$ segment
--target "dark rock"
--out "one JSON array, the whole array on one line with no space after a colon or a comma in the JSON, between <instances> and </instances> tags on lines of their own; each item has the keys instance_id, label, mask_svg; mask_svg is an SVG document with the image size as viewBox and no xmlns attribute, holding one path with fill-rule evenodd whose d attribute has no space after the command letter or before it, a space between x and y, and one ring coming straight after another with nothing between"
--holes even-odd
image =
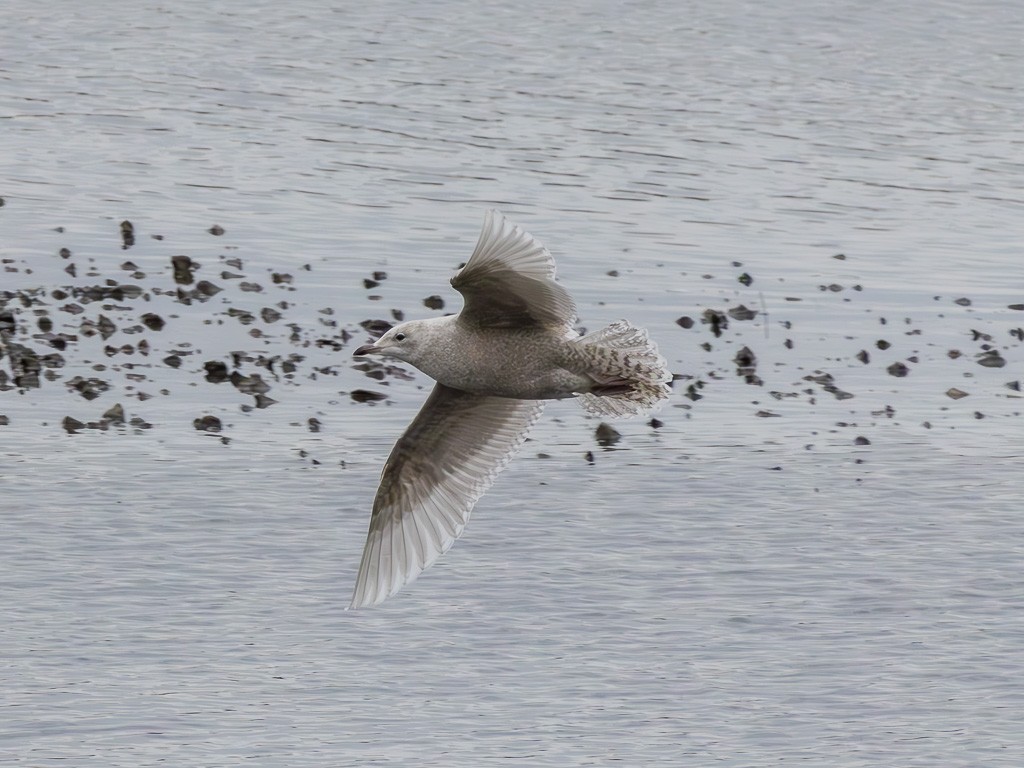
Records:
<instances>
[{"instance_id":1,"label":"dark rock","mask_svg":"<svg viewBox=\"0 0 1024 768\"><path fill-rule=\"evenodd\" d=\"M895 377L904 377L908 375L909 369L903 362L896 362L888 366L886 370L889 374Z\"/></svg>"},{"instance_id":2,"label":"dark rock","mask_svg":"<svg viewBox=\"0 0 1024 768\"><path fill-rule=\"evenodd\" d=\"M161 331L165 326L165 322L162 317L154 313L146 313L141 316L140 320L146 327L153 331Z\"/></svg>"},{"instance_id":3,"label":"dark rock","mask_svg":"<svg viewBox=\"0 0 1024 768\"><path fill-rule=\"evenodd\" d=\"M94 377L86 379L80 376L77 376L65 383L68 388L78 392L84 398L90 401L97 398L104 392L109 390L110 386L107 382Z\"/></svg>"},{"instance_id":4,"label":"dark rock","mask_svg":"<svg viewBox=\"0 0 1024 768\"><path fill-rule=\"evenodd\" d=\"M209 234L216 236L222 236L226 231L219 225L215 224L207 230Z\"/></svg>"},{"instance_id":5,"label":"dark rock","mask_svg":"<svg viewBox=\"0 0 1024 768\"><path fill-rule=\"evenodd\" d=\"M191 285L194 281L194 271L199 269L199 265L186 255L177 255L171 257L174 281L180 285Z\"/></svg>"},{"instance_id":6,"label":"dark rock","mask_svg":"<svg viewBox=\"0 0 1024 768\"><path fill-rule=\"evenodd\" d=\"M205 380L211 383L217 384L228 380L229 376L228 368L224 362L215 360L205 362L203 366L206 372Z\"/></svg>"},{"instance_id":7,"label":"dark rock","mask_svg":"<svg viewBox=\"0 0 1024 768\"><path fill-rule=\"evenodd\" d=\"M374 403L386 399L386 395L382 393L361 389L358 389L351 391L350 395L353 400L360 403Z\"/></svg>"},{"instance_id":8,"label":"dark rock","mask_svg":"<svg viewBox=\"0 0 1024 768\"><path fill-rule=\"evenodd\" d=\"M364 320L358 324L374 338L378 338L394 326L393 324L385 320Z\"/></svg>"},{"instance_id":9,"label":"dark rock","mask_svg":"<svg viewBox=\"0 0 1024 768\"><path fill-rule=\"evenodd\" d=\"M310 432L315 433L319 433L322 427L322 423L315 417L311 417L307 420L307 424Z\"/></svg>"},{"instance_id":10,"label":"dark rock","mask_svg":"<svg viewBox=\"0 0 1024 768\"><path fill-rule=\"evenodd\" d=\"M193 424L194 428L199 431L214 432L220 432L222 429L222 423L220 419L212 415L206 415L194 419Z\"/></svg>"},{"instance_id":11,"label":"dark rock","mask_svg":"<svg viewBox=\"0 0 1024 768\"><path fill-rule=\"evenodd\" d=\"M712 333L716 338L721 336L723 330L728 329L728 319L726 315L713 309L706 309L702 316L702 323L710 325Z\"/></svg>"},{"instance_id":12,"label":"dark rock","mask_svg":"<svg viewBox=\"0 0 1024 768\"><path fill-rule=\"evenodd\" d=\"M438 295L432 295L427 297L423 300L423 304L428 308L434 310L439 310L444 308L445 304L443 299Z\"/></svg>"},{"instance_id":13,"label":"dark rock","mask_svg":"<svg viewBox=\"0 0 1024 768\"><path fill-rule=\"evenodd\" d=\"M887 340L882 339L876 341L876 347L880 350L885 350L890 349L891 345Z\"/></svg>"},{"instance_id":14,"label":"dark rock","mask_svg":"<svg viewBox=\"0 0 1024 768\"><path fill-rule=\"evenodd\" d=\"M127 250L135 244L134 226L129 220L123 220L120 225L120 232L122 240L122 249Z\"/></svg>"},{"instance_id":15,"label":"dark rock","mask_svg":"<svg viewBox=\"0 0 1024 768\"><path fill-rule=\"evenodd\" d=\"M738 321L748 321L754 319L758 313L756 310L752 310L741 304L736 307L726 310L729 316Z\"/></svg>"},{"instance_id":16,"label":"dark rock","mask_svg":"<svg viewBox=\"0 0 1024 768\"><path fill-rule=\"evenodd\" d=\"M110 424L120 425L125 423L125 413L121 404L116 404L103 413L101 420Z\"/></svg>"},{"instance_id":17,"label":"dark rock","mask_svg":"<svg viewBox=\"0 0 1024 768\"><path fill-rule=\"evenodd\" d=\"M954 387L947 390L945 394L952 399L957 400L967 397L969 393Z\"/></svg>"},{"instance_id":18,"label":"dark rock","mask_svg":"<svg viewBox=\"0 0 1024 768\"><path fill-rule=\"evenodd\" d=\"M689 329L693 327L695 323L693 319L687 316L682 316L676 320L676 324L680 326L685 329Z\"/></svg>"},{"instance_id":19,"label":"dark rock","mask_svg":"<svg viewBox=\"0 0 1024 768\"><path fill-rule=\"evenodd\" d=\"M856 445L869 445L871 444L869 439L863 436L859 436L855 438L854 443Z\"/></svg>"},{"instance_id":20,"label":"dark rock","mask_svg":"<svg viewBox=\"0 0 1024 768\"><path fill-rule=\"evenodd\" d=\"M1001 368L1006 365L1006 361L997 350L989 350L977 356L977 360L978 364L984 367L995 368Z\"/></svg>"},{"instance_id":21,"label":"dark rock","mask_svg":"<svg viewBox=\"0 0 1024 768\"><path fill-rule=\"evenodd\" d=\"M86 427L84 423L70 416L66 416L62 422L62 426L68 434L75 434L80 430Z\"/></svg>"},{"instance_id":22,"label":"dark rock","mask_svg":"<svg viewBox=\"0 0 1024 768\"><path fill-rule=\"evenodd\" d=\"M269 307L265 307L260 310L260 318L266 323L272 323L281 319L282 315L279 311Z\"/></svg>"},{"instance_id":23,"label":"dark rock","mask_svg":"<svg viewBox=\"0 0 1024 768\"><path fill-rule=\"evenodd\" d=\"M270 385L265 382L259 374L253 374L249 376L244 376L236 371L230 374L230 380L233 386L241 392L247 394L262 395L270 390Z\"/></svg>"},{"instance_id":24,"label":"dark rock","mask_svg":"<svg viewBox=\"0 0 1024 768\"><path fill-rule=\"evenodd\" d=\"M603 447L609 447L618 443L621 439L621 434L613 427L606 423L602 422L598 426L595 431L595 437L599 445Z\"/></svg>"}]
</instances>

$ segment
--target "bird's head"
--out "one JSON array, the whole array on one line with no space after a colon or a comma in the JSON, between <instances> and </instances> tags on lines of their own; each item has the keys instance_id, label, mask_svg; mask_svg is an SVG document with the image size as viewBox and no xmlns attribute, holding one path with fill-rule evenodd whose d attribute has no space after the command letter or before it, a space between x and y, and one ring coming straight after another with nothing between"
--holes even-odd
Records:
<instances>
[{"instance_id":1,"label":"bird's head","mask_svg":"<svg viewBox=\"0 0 1024 768\"><path fill-rule=\"evenodd\" d=\"M393 327L385 333L373 343L361 346L355 350L354 356L378 355L395 358L411 363L415 365L418 358L418 352L421 348L430 334L430 330L424 321L416 320L403 323Z\"/></svg>"}]
</instances>

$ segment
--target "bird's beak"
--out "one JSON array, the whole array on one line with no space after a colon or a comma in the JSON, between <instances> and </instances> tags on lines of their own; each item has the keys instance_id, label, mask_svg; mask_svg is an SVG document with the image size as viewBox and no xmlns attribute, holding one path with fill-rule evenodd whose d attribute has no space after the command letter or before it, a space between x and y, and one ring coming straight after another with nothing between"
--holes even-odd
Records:
<instances>
[{"instance_id":1,"label":"bird's beak","mask_svg":"<svg viewBox=\"0 0 1024 768\"><path fill-rule=\"evenodd\" d=\"M369 344L358 347L352 355L356 357L379 353L379 348L373 344Z\"/></svg>"}]
</instances>

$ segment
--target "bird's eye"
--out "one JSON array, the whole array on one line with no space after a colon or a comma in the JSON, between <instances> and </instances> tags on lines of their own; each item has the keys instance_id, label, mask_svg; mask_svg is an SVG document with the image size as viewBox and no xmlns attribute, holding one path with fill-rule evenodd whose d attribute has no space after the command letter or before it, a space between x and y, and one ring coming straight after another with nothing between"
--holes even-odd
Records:
<instances>
[{"instance_id":1,"label":"bird's eye","mask_svg":"<svg viewBox=\"0 0 1024 768\"><path fill-rule=\"evenodd\" d=\"M394 336L395 341L401 342L405 340L406 338L406 334L404 333L399 333Z\"/></svg>"}]
</instances>

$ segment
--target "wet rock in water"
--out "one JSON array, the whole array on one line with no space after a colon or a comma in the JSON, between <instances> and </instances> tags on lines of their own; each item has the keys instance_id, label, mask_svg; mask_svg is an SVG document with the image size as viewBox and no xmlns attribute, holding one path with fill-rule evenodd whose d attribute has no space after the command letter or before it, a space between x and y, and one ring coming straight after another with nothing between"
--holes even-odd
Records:
<instances>
[{"instance_id":1,"label":"wet rock in water","mask_svg":"<svg viewBox=\"0 0 1024 768\"><path fill-rule=\"evenodd\" d=\"M165 322L163 318L154 313L146 313L141 316L140 320L146 327L153 331L161 331L165 326Z\"/></svg>"},{"instance_id":2,"label":"wet rock in water","mask_svg":"<svg viewBox=\"0 0 1024 768\"><path fill-rule=\"evenodd\" d=\"M182 363L182 359L179 355L175 354L171 354L163 358L162 362L169 367L176 369L180 367Z\"/></svg>"},{"instance_id":3,"label":"wet rock in water","mask_svg":"<svg viewBox=\"0 0 1024 768\"><path fill-rule=\"evenodd\" d=\"M65 416L62 422L62 426L68 434L76 434L80 430L86 427L84 423L70 416Z\"/></svg>"},{"instance_id":4,"label":"wet rock in water","mask_svg":"<svg viewBox=\"0 0 1024 768\"><path fill-rule=\"evenodd\" d=\"M676 324L685 329L689 329L693 327L695 323L693 319L687 316L682 316L676 320Z\"/></svg>"},{"instance_id":5,"label":"wet rock in water","mask_svg":"<svg viewBox=\"0 0 1024 768\"><path fill-rule=\"evenodd\" d=\"M955 349L951 349L947 351L947 356L951 359L957 359L962 356L963 353L959 350Z\"/></svg>"},{"instance_id":6,"label":"wet rock in water","mask_svg":"<svg viewBox=\"0 0 1024 768\"><path fill-rule=\"evenodd\" d=\"M363 329L370 333L373 338L378 338L393 327L393 324L385 320L373 320L369 319L358 323Z\"/></svg>"},{"instance_id":7,"label":"wet rock in water","mask_svg":"<svg viewBox=\"0 0 1024 768\"><path fill-rule=\"evenodd\" d=\"M996 368L1001 368L1006 365L1006 361L997 350L989 350L978 355L977 363L983 367Z\"/></svg>"},{"instance_id":8,"label":"wet rock in water","mask_svg":"<svg viewBox=\"0 0 1024 768\"><path fill-rule=\"evenodd\" d=\"M869 439L863 436L859 436L855 438L854 443L856 445L869 445L871 444Z\"/></svg>"},{"instance_id":9,"label":"wet rock in water","mask_svg":"<svg viewBox=\"0 0 1024 768\"><path fill-rule=\"evenodd\" d=\"M269 324L277 321L281 319L282 315L279 311L269 307L265 307L260 310L260 316L263 321L264 322Z\"/></svg>"},{"instance_id":10,"label":"wet rock in water","mask_svg":"<svg viewBox=\"0 0 1024 768\"><path fill-rule=\"evenodd\" d=\"M350 395L353 400L360 403L374 403L386 399L386 395L382 393L361 389L357 389L350 392Z\"/></svg>"},{"instance_id":11,"label":"wet rock in water","mask_svg":"<svg viewBox=\"0 0 1024 768\"><path fill-rule=\"evenodd\" d=\"M802 380L813 382L821 385L824 391L831 394L838 400L844 400L853 398L854 394L839 389L835 382L834 377L830 374L818 371L813 374L804 376Z\"/></svg>"},{"instance_id":12,"label":"wet rock in water","mask_svg":"<svg viewBox=\"0 0 1024 768\"><path fill-rule=\"evenodd\" d=\"M229 378L233 386L241 392L247 394L262 395L270 390L270 385L265 382L259 374L253 374L248 376L244 376L236 371L231 373Z\"/></svg>"},{"instance_id":13,"label":"wet rock in water","mask_svg":"<svg viewBox=\"0 0 1024 768\"><path fill-rule=\"evenodd\" d=\"M737 367L737 374L745 379L746 383L758 386L763 385L763 381L756 374L756 357L752 351L745 346L739 350L734 358L734 362Z\"/></svg>"},{"instance_id":14,"label":"wet rock in water","mask_svg":"<svg viewBox=\"0 0 1024 768\"><path fill-rule=\"evenodd\" d=\"M9 417L5 415L0 414L0 426L8 426L10 423Z\"/></svg>"},{"instance_id":15,"label":"wet rock in water","mask_svg":"<svg viewBox=\"0 0 1024 768\"><path fill-rule=\"evenodd\" d=\"M742 273L737 279L738 282L747 287L749 287L754 281L752 277L749 273Z\"/></svg>"},{"instance_id":16,"label":"wet rock in water","mask_svg":"<svg viewBox=\"0 0 1024 768\"><path fill-rule=\"evenodd\" d=\"M392 309L391 312L393 318L398 322L404 321L405 316L403 311L399 309Z\"/></svg>"},{"instance_id":17,"label":"wet rock in water","mask_svg":"<svg viewBox=\"0 0 1024 768\"><path fill-rule=\"evenodd\" d=\"M1019 303L1017 304L1012 304L1008 305L1009 309L1017 311L1024 311L1024 303Z\"/></svg>"},{"instance_id":18,"label":"wet rock in water","mask_svg":"<svg viewBox=\"0 0 1024 768\"><path fill-rule=\"evenodd\" d=\"M781 417L781 415L775 412L761 409L755 413L756 417L764 418Z\"/></svg>"},{"instance_id":19,"label":"wet rock in water","mask_svg":"<svg viewBox=\"0 0 1024 768\"><path fill-rule=\"evenodd\" d=\"M14 313L10 311L0 311L0 337L7 335L12 335L16 332L17 326Z\"/></svg>"},{"instance_id":20,"label":"wet rock in water","mask_svg":"<svg viewBox=\"0 0 1024 768\"><path fill-rule=\"evenodd\" d=\"M379 282L387 279L387 273L383 271L374 271L372 275L373 279Z\"/></svg>"},{"instance_id":21,"label":"wet rock in water","mask_svg":"<svg viewBox=\"0 0 1024 768\"><path fill-rule=\"evenodd\" d=\"M227 366L224 362L214 360L203 363L204 370L206 371L205 380L211 383L218 384L228 380L229 376L229 372Z\"/></svg>"},{"instance_id":22,"label":"wet rock in water","mask_svg":"<svg viewBox=\"0 0 1024 768\"><path fill-rule=\"evenodd\" d=\"M727 314L734 319L738 321L748 321L753 319L757 316L758 312L748 308L744 305L741 304L736 307L727 310Z\"/></svg>"},{"instance_id":23,"label":"wet rock in water","mask_svg":"<svg viewBox=\"0 0 1024 768\"><path fill-rule=\"evenodd\" d=\"M862 350L857 353L856 358L859 361L864 364L868 364L870 361L870 355L866 350Z\"/></svg>"},{"instance_id":24,"label":"wet rock in water","mask_svg":"<svg viewBox=\"0 0 1024 768\"><path fill-rule=\"evenodd\" d=\"M1015 381L1007 382L1004 386L1014 391L1018 392L1022 391L1022 386L1021 381L1017 380Z\"/></svg>"},{"instance_id":25,"label":"wet rock in water","mask_svg":"<svg viewBox=\"0 0 1024 768\"><path fill-rule=\"evenodd\" d=\"M954 387L947 390L945 394L952 399L957 400L967 397L969 393Z\"/></svg>"},{"instance_id":26,"label":"wet rock in water","mask_svg":"<svg viewBox=\"0 0 1024 768\"><path fill-rule=\"evenodd\" d=\"M896 362L888 366L886 370L889 374L895 377L906 377L909 373L909 369L903 362Z\"/></svg>"},{"instance_id":27,"label":"wet rock in water","mask_svg":"<svg viewBox=\"0 0 1024 768\"><path fill-rule=\"evenodd\" d=\"M952 302L960 306L971 306L972 302L969 298L964 297L956 299Z\"/></svg>"},{"instance_id":28,"label":"wet rock in water","mask_svg":"<svg viewBox=\"0 0 1024 768\"><path fill-rule=\"evenodd\" d=\"M428 309L435 310L443 309L445 305L444 300L438 295L432 295L423 299L423 303Z\"/></svg>"},{"instance_id":29,"label":"wet rock in water","mask_svg":"<svg viewBox=\"0 0 1024 768\"><path fill-rule=\"evenodd\" d=\"M722 332L728 328L728 319L726 315L713 309L706 309L702 316L702 323L709 325L713 334L716 338L721 336Z\"/></svg>"},{"instance_id":30,"label":"wet rock in water","mask_svg":"<svg viewBox=\"0 0 1024 768\"><path fill-rule=\"evenodd\" d=\"M193 424L194 428L199 431L214 432L222 432L222 423L220 419L212 415L205 415L194 419Z\"/></svg>"},{"instance_id":31,"label":"wet rock in water","mask_svg":"<svg viewBox=\"0 0 1024 768\"><path fill-rule=\"evenodd\" d=\"M120 223L120 230L122 241L122 249L127 250L135 244L135 237L133 224L129 220L125 220Z\"/></svg>"},{"instance_id":32,"label":"wet rock in water","mask_svg":"<svg viewBox=\"0 0 1024 768\"><path fill-rule=\"evenodd\" d=\"M227 316L237 318L242 325L249 325L255 322L256 318L251 312L233 307L230 307L227 311Z\"/></svg>"},{"instance_id":33,"label":"wet rock in water","mask_svg":"<svg viewBox=\"0 0 1024 768\"><path fill-rule=\"evenodd\" d=\"M174 281L180 285L191 285L194 281L194 272L201 266L186 255L176 255L171 257Z\"/></svg>"},{"instance_id":34,"label":"wet rock in water","mask_svg":"<svg viewBox=\"0 0 1024 768\"><path fill-rule=\"evenodd\" d=\"M207 230L209 234L216 236L222 236L226 231L219 225L215 224Z\"/></svg>"},{"instance_id":35,"label":"wet rock in water","mask_svg":"<svg viewBox=\"0 0 1024 768\"><path fill-rule=\"evenodd\" d=\"M273 284L291 284L293 281L293 275L286 273L280 273L274 272L271 276Z\"/></svg>"},{"instance_id":36,"label":"wet rock in water","mask_svg":"<svg viewBox=\"0 0 1024 768\"><path fill-rule=\"evenodd\" d=\"M659 419L655 418L651 418L648 425L654 429L659 429L665 424Z\"/></svg>"},{"instance_id":37,"label":"wet rock in water","mask_svg":"<svg viewBox=\"0 0 1024 768\"><path fill-rule=\"evenodd\" d=\"M200 280L196 285L194 293L194 297L202 301L214 296L221 292L223 289L209 281L204 280Z\"/></svg>"},{"instance_id":38,"label":"wet rock in water","mask_svg":"<svg viewBox=\"0 0 1024 768\"><path fill-rule=\"evenodd\" d=\"M615 428L602 421L595 430L595 438L600 446L605 447L609 447L618 443L621 439L621 434Z\"/></svg>"},{"instance_id":39,"label":"wet rock in water","mask_svg":"<svg viewBox=\"0 0 1024 768\"><path fill-rule=\"evenodd\" d=\"M315 417L310 417L307 421L308 430L312 433L319 433L322 427L322 423Z\"/></svg>"},{"instance_id":40,"label":"wet rock in water","mask_svg":"<svg viewBox=\"0 0 1024 768\"><path fill-rule=\"evenodd\" d=\"M103 413L100 420L108 424L121 425L125 423L125 413L122 405L118 403L113 406Z\"/></svg>"},{"instance_id":41,"label":"wet rock in water","mask_svg":"<svg viewBox=\"0 0 1024 768\"><path fill-rule=\"evenodd\" d=\"M878 349L883 351L888 349L892 346L889 342L883 339L878 339L875 344Z\"/></svg>"},{"instance_id":42,"label":"wet rock in water","mask_svg":"<svg viewBox=\"0 0 1024 768\"><path fill-rule=\"evenodd\" d=\"M244 281L239 284L240 290L244 292L255 293L259 293L263 291L263 288L260 284L252 282Z\"/></svg>"},{"instance_id":43,"label":"wet rock in water","mask_svg":"<svg viewBox=\"0 0 1024 768\"><path fill-rule=\"evenodd\" d=\"M364 279L363 282L364 288L368 290L379 286L380 284L379 282L374 280L368 279Z\"/></svg>"},{"instance_id":44,"label":"wet rock in water","mask_svg":"<svg viewBox=\"0 0 1024 768\"><path fill-rule=\"evenodd\" d=\"M72 277L77 277L77 269L76 264L72 263L67 265L64 269L65 273Z\"/></svg>"},{"instance_id":45,"label":"wet rock in water","mask_svg":"<svg viewBox=\"0 0 1024 768\"><path fill-rule=\"evenodd\" d=\"M65 259L71 259L72 253L68 248L64 247L59 250L58 254L59 254L60 258Z\"/></svg>"},{"instance_id":46,"label":"wet rock in water","mask_svg":"<svg viewBox=\"0 0 1024 768\"><path fill-rule=\"evenodd\" d=\"M592 451L587 451L584 455L585 460L592 465L595 463L595 457Z\"/></svg>"},{"instance_id":47,"label":"wet rock in water","mask_svg":"<svg viewBox=\"0 0 1024 768\"><path fill-rule=\"evenodd\" d=\"M260 409L264 409L278 402L278 401L262 393L259 393L254 396L256 408Z\"/></svg>"},{"instance_id":48,"label":"wet rock in water","mask_svg":"<svg viewBox=\"0 0 1024 768\"><path fill-rule=\"evenodd\" d=\"M84 398L90 401L97 398L104 392L110 389L109 383L98 378L93 377L89 378L85 378L80 376L76 376L65 383L68 388L78 392Z\"/></svg>"}]
</instances>

